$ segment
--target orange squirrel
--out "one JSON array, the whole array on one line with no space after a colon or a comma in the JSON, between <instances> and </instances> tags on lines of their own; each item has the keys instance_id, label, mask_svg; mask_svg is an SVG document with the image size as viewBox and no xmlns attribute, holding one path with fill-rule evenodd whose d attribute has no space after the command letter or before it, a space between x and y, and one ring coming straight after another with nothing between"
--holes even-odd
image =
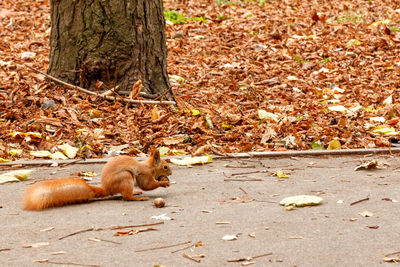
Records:
<instances>
[{"instance_id":1,"label":"orange squirrel","mask_svg":"<svg viewBox=\"0 0 400 267\"><path fill-rule=\"evenodd\" d=\"M141 191L133 191L135 185L144 190L152 190L161 187L169 187L169 181L167 176L171 174L171 170L166 161L160 158L160 154L158 150L153 150L149 158L143 161L139 162L133 158L125 155L115 157L106 163L103 169L101 179L101 187L97 187L89 185L81 178L63 178L45 181L31 186L28 188L23 199L23 209L28 210L40 210L55 206L61 206L74 203L78 203L90 201L94 198L100 198L121 193L123 200L148 200L148 197L135 197L134 194L141 194Z\"/></svg>"}]
</instances>

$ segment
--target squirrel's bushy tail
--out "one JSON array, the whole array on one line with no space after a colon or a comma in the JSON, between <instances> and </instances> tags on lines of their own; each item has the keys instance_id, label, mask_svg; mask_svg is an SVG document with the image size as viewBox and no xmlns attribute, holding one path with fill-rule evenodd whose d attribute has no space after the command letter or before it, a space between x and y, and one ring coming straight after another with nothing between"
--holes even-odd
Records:
<instances>
[{"instance_id":1,"label":"squirrel's bushy tail","mask_svg":"<svg viewBox=\"0 0 400 267\"><path fill-rule=\"evenodd\" d=\"M106 192L101 188L88 185L83 179L77 178L63 178L46 181L30 186L27 190L23 199L22 205L24 210L42 210L50 207L67 205L68 204L86 202L92 200L93 198L104 197Z\"/></svg>"}]
</instances>

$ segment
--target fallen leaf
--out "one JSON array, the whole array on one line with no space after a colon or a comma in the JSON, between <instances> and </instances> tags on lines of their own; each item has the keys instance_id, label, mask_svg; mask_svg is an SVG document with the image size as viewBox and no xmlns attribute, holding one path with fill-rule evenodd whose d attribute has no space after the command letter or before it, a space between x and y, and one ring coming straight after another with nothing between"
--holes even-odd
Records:
<instances>
[{"instance_id":1,"label":"fallen leaf","mask_svg":"<svg viewBox=\"0 0 400 267\"><path fill-rule=\"evenodd\" d=\"M373 215L373 213L368 211L365 211L361 212L358 214L364 217L372 217Z\"/></svg>"},{"instance_id":2,"label":"fallen leaf","mask_svg":"<svg viewBox=\"0 0 400 267\"><path fill-rule=\"evenodd\" d=\"M339 140L335 139L331 140L328 144L327 150L328 148L328 150L341 149L341 144Z\"/></svg>"},{"instance_id":3,"label":"fallen leaf","mask_svg":"<svg viewBox=\"0 0 400 267\"><path fill-rule=\"evenodd\" d=\"M131 92L130 93L130 98L132 99L136 99L139 95L142 89L142 82L143 81L140 80L136 81L132 88Z\"/></svg>"},{"instance_id":4,"label":"fallen leaf","mask_svg":"<svg viewBox=\"0 0 400 267\"><path fill-rule=\"evenodd\" d=\"M276 176L279 178L289 178L289 175L286 174L281 171L278 170L276 173Z\"/></svg>"},{"instance_id":5,"label":"fallen leaf","mask_svg":"<svg viewBox=\"0 0 400 267\"><path fill-rule=\"evenodd\" d=\"M65 156L62 152L58 151L53 153L50 156L51 159L58 160L65 160L69 158Z\"/></svg>"},{"instance_id":6,"label":"fallen leaf","mask_svg":"<svg viewBox=\"0 0 400 267\"><path fill-rule=\"evenodd\" d=\"M190 157L186 157L182 159L170 159L170 162L177 165L187 166L194 165L210 163L212 162L212 158L208 155L204 156Z\"/></svg>"},{"instance_id":7,"label":"fallen leaf","mask_svg":"<svg viewBox=\"0 0 400 267\"><path fill-rule=\"evenodd\" d=\"M13 171L1 174L0 177L0 184L8 182L15 182L27 180L30 175L32 171L33 170L15 170L17 171Z\"/></svg>"},{"instance_id":8,"label":"fallen leaf","mask_svg":"<svg viewBox=\"0 0 400 267\"><path fill-rule=\"evenodd\" d=\"M172 220L172 218L167 216L166 217L166 213L164 214L152 216L150 218L158 220Z\"/></svg>"},{"instance_id":9,"label":"fallen leaf","mask_svg":"<svg viewBox=\"0 0 400 267\"><path fill-rule=\"evenodd\" d=\"M75 158L79 149L75 147L73 147L67 143L62 144L64 145L58 145L58 148L62 150L67 157L71 159Z\"/></svg>"},{"instance_id":10,"label":"fallen leaf","mask_svg":"<svg viewBox=\"0 0 400 267\"><path fill-rule=\"evenodd\" d=\"M41 151L32 151L28 152L31 153L29 154L35 157L49 157L53 154L52 153L48 151L43 150Z\"/></svg>"},{"instance_id":11,"label":"fallen leaf","mask_svg":"<svg viewBox=\"0 0 400 267\"><path fill-rule=\"evenodd\" d=\"M267 120L267 119L275 121L278 121L279 117L279 116L273 113L268 112L262 109L258 110L258 115L259 119L263 120Z\"/></svg>"},{"instance_id":12,"label":"fallen leaf","mask_svg":"<svg viewBox=\"0 0 400 267\"><path fill-rule=\"evenodd\" d=\"M354 169L355 171L362 170L369 170L376 169L378 165L378 161L377 160L374 160L370 161L366 163L360 165L354 168L356 169Z\"/></svg>"},{"instance_id":13,"label":"fallen leaf","mask_svg":"<svg viewBox=\"0 0 400 267\"><path fill-rule=\"evenodd\" d=\"M208 145L204 145L200 147L193 153L193 156L199 156L204 154L209 150L210 146Z\"/></svg>"},{"instance_id":14,"label":"fallen leaf","mask_svg":"<svg viewBox=\"0 0 400 267\"><path fill-rule=\"evenodd\" d=\"M319 205L322 203L323 199L320 197L315 196L311 195L297 195L299 196L295 196L287 197L285 198L280 201L280 205L288 206L292 205L297 207L310 206L315 205Z\"/></svg>"},{"instance_id":15,"label":"fallen leaf","mask_svg":"<svg viewBox=\"0 0 400 267\"><path fill-rule=\"evenodd\" d=\"M151 111L151 121L153 122L159 119L160 117L159 111L157 107L158 106L154 106L152 110Z\"/></svg>"},{"instance_id":16,"label":"fallen leaf","mask_svg":"<svg viewBox=\"0 0 400 267\"><path fill-rule=\"evenodd\" d=\"M222 240L226 241L230 241L237 240L238 238L238 236L236 235L226 235L222 237Z\"/></svg>"}]
</instances>

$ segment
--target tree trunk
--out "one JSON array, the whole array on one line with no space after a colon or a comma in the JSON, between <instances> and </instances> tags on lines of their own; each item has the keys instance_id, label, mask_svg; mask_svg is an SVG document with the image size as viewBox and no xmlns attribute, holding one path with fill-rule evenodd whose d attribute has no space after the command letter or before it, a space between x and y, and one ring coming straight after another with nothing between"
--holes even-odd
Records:
<instances>
[{"instance_id":1,"label":"tree trunk","mask_svg":"<svg viewBox=\"0 0 400 267\"><path fill-rule=\"evenodd\" d=\"M97 80L104 83L102 89L108 89L119 84L119 90L130 91L134 83L138 80L142 80L143 87L148 93L155 94L163 92L169 88L167 69L167 51L162 0L77 0L73 1L67 0L51 0L51 15L50 60L48 74L70 83L94 90Z\"/></svg>"}]
</instances>

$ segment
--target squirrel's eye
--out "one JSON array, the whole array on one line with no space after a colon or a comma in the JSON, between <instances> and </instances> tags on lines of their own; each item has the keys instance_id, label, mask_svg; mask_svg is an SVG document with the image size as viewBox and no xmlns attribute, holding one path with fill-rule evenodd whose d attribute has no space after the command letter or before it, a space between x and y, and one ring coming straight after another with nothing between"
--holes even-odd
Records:
<instances>
[{"instance_id":1,"label":"squirrel's eye","mask_svg":"<svg viewBox=\"0 0 400 267\"><path fill-rule=\"evenodd\" d=\"M165 164L163 167L166 171L168 168Z\"/></svg>"}]
</instances>

